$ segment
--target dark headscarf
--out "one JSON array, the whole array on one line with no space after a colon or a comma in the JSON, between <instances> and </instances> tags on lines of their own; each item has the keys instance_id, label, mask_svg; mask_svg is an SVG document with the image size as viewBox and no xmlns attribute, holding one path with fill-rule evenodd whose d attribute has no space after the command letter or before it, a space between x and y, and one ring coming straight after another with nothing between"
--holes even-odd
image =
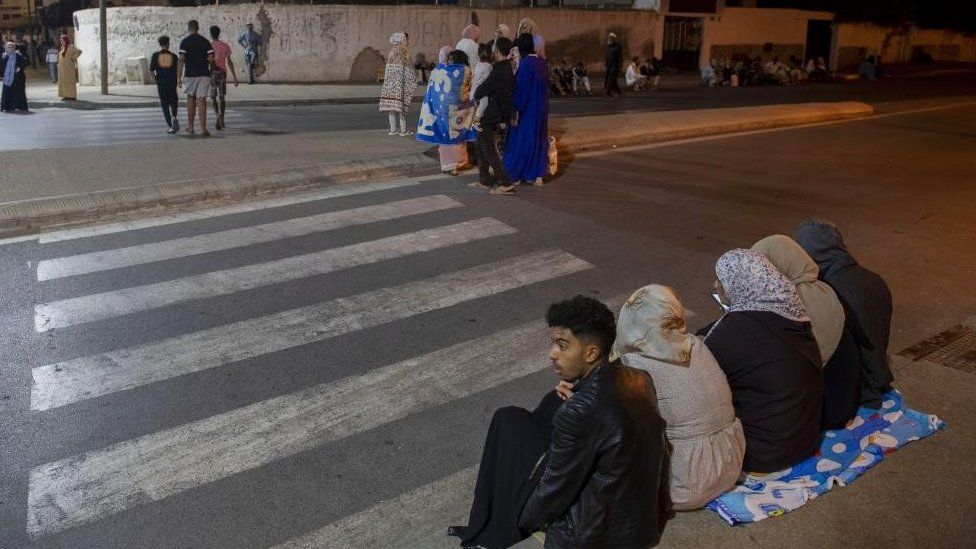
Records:
<instances>
[{"instance_id":1,"label":"dark headscarf","mask_svg":"<svg viewBox=\"0 0 976 549\"><path fill-rule=\"evenodd\" d=\"M535 53L535 46L533 36L527 33L523 33L518 36L516 43L517 48L521 57L525 57Z\"/></svg>"},{"instance_id":2,"label":"dark headscarf","mask_svg":"<svg viewBox=\"0 0 976 549\"><path fill-rule=\"evenodd\" d=\"M848 320L855 319L866 339L861 345L861 353L864 375L862 390L862 402L868 406L879 407L883 394L888 391L893 380L887 356L893 305L890 290L881 276L861 266L848 251L838 228L831 222L818 219L811 219L801 223L796 230L794 238L817 263L820 269L820 278L834 289L845 308Z\"/></svg>"}]
</instances>

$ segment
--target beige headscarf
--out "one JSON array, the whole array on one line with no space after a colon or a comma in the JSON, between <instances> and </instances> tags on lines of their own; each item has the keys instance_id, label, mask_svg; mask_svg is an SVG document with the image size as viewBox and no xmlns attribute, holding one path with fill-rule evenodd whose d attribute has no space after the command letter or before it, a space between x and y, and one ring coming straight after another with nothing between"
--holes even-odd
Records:
<instances>
[{"instance_id":1,"label":"beige headscarf","mask_svg":"<svg viewBox=\"0 0 976 549\"><path fill-rule=\"evenodd\" d=\"M810 318L814 335L821 353L822 360L825 364L837 349L845 324L845 316L843 308L834 290L828 285L818 279L819 270L817 264L798 243L788 236L774 235L761 239L751 249L766 256L774 266L793 282Z\"/></svg>"},{"instance_id":2,"label":"beige headscarf","mask_svg":"<svg viewBox=\"0 0 976 549\"><path fill-rule=\"evenodd\" d=\"M617 323L617 334L612 359L633 352L655 360L682 366L690 366L693 337L686 333L683 307L677 294L671 287L653 284L644 287L633 293L621 309Z\"/></svg>"}]
</instances>

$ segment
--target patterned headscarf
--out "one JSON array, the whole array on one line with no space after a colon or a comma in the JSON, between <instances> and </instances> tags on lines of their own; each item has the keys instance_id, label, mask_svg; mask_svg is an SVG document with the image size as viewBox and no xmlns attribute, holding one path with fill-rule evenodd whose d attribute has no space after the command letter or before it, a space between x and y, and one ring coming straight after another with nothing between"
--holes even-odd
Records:
<instances>
[{"instance_id":1,"label":"patterned headscarf","mask_svg":"<svg viewBox=\"0 0 976 549\"><path fill-rule=\"evenodd\" d=\"M397 46L405 44L407 38L405 32L399 31L393 34L390 38L390 44Z\"/></svg>"},{"instance_id":2,"label":"patterned headscarf","mask_svg":"<svg viewBox=\"0 0 976 549\"><path fill-rule=\"evenodd\" d=\"M526 33L531 34L535 34L536 23L530 18L524 18L519 22L517 30L517 34L521 34Z\"/></svg>"},{"instance_id":3,"label":"patterned headscarf","mask_svg":"<svg viewBox=\"0 0 976 549\"><path fill-rule=\"evenodd\" d=\"M637 354L651 359L682 366L690 366L693 337L686 332L683 307L676 292L670 287L655 284L646 286L634 292L623 306L618 317L616 338L613 348L613 356L618 357L629 354Z\"/></svg>"},{"instance_id":4,"label":"patterned headscarf","mask_svg":"<svg viewBox=\"0 0 976 549\"><path fill-rule=\"evenodd\" d=\"M722 255L716 263L716 274L726 294L731 301L730 311L768 311L794 321L806 322L810 320L796 290L795 285L764 256L757 252L744 249L733 249Z\"/></svg>"},{"instance_id":5,"label":"patterned headscarf","mask_svg":"<svg viewBox=\"0 0 976 549\"><path fill-rule=\"evenodd\" d=\"M496 37L502 37L511 38L511 29L507 24L501 23L495 28L495 33Z\"/></svg>"}]
</instances>

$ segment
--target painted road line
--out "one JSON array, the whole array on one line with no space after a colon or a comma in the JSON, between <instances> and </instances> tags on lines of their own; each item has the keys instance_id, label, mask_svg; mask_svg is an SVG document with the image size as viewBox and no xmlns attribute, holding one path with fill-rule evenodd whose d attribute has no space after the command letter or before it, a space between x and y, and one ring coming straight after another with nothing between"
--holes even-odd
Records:
<instances>
[{"instance_id":1,"label":"painted road line","mask_svg":"<svg viewBox=\"0 0 976 549\"><path fill-rule=\"evenodd\" d=\"M394 180L374 183L339 185L316 191L261 200L249 201L239 204L217 207L208 209L107 224L87 226L42 233L38 237L41 244L99 236L116 233L175 224L202 219L212 218L324 200L334 198L388 190L419 185L417 180Z\"/></svg>"},{"instance_id":2,"label":"painted road line","mask_svg":"<svg viewBox=\"0 0 976 549\"><path fill-rule=\"evenodd\" d=\"M438 547L457 548L458 540L445 536L448 525L466 524L479 466L472 466L458 472L417 488L279 545L274 549L347 549L385 547L393 547L401 549L432 549Z\"/></svg>"},{"instance_id":3,"label":"painted road line","mask_svg":"<svg viewBox=\"0 0 976 549\"><path fill-rule=\"evenodd\" d=\"M312 449L545 369L545 325L536 321L363 373L239 408L231 411L33 468L30 474L27 530L32 537L50 534L155 501ZM564 252L548 253L557 262L580 267L579 260L566 258ZM498 280L508 270L484 266L493 276L487 280ZM535 271L554 267L543 262ZM521 268L531 266L520 259Z\"/></svg>"},{"instance_id":4,"label":"painted road line","mask_svg":"<svg viewBox=\"0 0 976 549\"><path fill-rule=\"evenodd\" d=\"M203 254L343 228L444 210L463 206L460 202L443 195L435 195L291 219L287 220L140 245L40 261L37 268L37 280L42 281Z\"/></svg>"},{"instance_id":5,"label":"painted road line","mask_svg":"<svg viewBox=\"0 0 976 549\"><path fill-rule=\"evenodd\" d=\"M32 373L31 410L46 410L259 356L323 340L343 334L392 322L401 319L593 268L589 263L561 250L545 250L416 281L178 336L130 348L107 352L34 368Z\"/></svg>"},{"instance_id":6,"label":"painted road line","mask_svg":"<svg viewBox=\"0 0 976 549\"><path fill-rule=\"evenodd\" d=\"M491 218L484 218L457 224L434 228L292 257L197 275L168 281L61 300L35 306L35 328L38 333L77 324L114 317L204 298L213 297L332 272L516 232L514 228Z\"/></svg>"}]
</instances>

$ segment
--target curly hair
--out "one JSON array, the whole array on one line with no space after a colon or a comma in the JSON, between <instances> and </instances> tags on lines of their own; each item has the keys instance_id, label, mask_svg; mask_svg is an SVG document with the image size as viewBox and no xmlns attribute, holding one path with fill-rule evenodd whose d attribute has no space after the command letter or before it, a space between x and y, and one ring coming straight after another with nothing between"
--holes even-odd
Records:
<instances>
[{"instance_id":1,"label":"curly hair","mask_svg":"<svg viewBox=\"0 0 976 549\"><path fill-rule=\"evenodd\" d=\"M607 306L598 300L580 295L571 299L552 304L547 311L546 319L549 327L559 327L568 329L577 339L590 338L596 341L600 348L603 357L608 357L616 336L616 325L614 315Z\"/></svg>"}]
</instances>

